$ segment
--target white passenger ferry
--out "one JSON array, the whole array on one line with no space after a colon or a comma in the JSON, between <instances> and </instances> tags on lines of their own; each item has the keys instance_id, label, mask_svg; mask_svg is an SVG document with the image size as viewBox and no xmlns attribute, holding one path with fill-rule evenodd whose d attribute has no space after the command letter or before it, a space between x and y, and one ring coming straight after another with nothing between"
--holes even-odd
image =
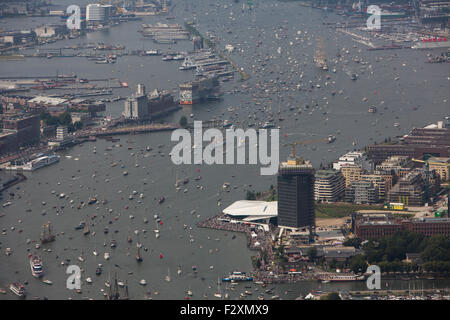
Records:
<instances>
[{"instance_id":1,"label":"white passenger ferry","mask_svg":"<svg viewBox=\"0 0 450 320\"><path fill-rule=\"evenodd\" d=\"M49 155L47 156L42 156L32 160L22 165L10 165L5 167L5 170L22 171L34 171L43 167L50 165L54 163L59 162L59 157L55 155Z\"/></svg>"}]
</instances>

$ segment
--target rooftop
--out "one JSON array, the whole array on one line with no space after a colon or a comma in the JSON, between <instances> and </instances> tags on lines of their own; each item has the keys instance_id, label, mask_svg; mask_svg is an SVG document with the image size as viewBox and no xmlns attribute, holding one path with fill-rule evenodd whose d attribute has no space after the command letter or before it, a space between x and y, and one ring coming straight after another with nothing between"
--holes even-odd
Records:
<instances>
[{"instance_id":1,"label":"rooftop","mask_svg":"<svg viewBox=\"0 0 450 320\"><path fill-rule=\"evenodd\" d=\"M242 200L235 202L223 210L223 213L230 216L239 217L245 217L244 220L250 217L255 218L269 218L277 216L277 201L268 202L264 201Z\"/></svg>"},{"instance_id":2,"label":"rooftop","mask_svg":"<svg viewBox=\"0 0 450 320\"><path fill-rule=\"evenodd\" d=\"M56 106L64 103L68 100L66 99L56 98L44 96L38 96L34 98L27 102L36 103L50 104Z\"/></svg>"}]
</instances>

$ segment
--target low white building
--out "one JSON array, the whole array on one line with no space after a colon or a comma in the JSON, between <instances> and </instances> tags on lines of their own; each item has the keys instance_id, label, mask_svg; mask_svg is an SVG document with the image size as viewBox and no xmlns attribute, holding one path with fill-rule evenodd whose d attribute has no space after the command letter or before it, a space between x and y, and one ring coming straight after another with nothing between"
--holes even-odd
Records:
<instances>
[{"instance_id":1,"label":"low white building","mask_svg":"<svg viewBox=\"0 0 450 320\"><path fill-rule=\"evenodd\" d=\"M267 224L272 219L277 217L278 210L277 207L277 201L268 202L264 201L245 200L241 200L235 202L223 210L224 215L228 216L231 219L240 220L246 222Z\"/></svg>"},{"instance_id":2,"label":"low white building","mask_svg":"<svg viewBox=\"0 0 450 320\"><path fill-rule=\"evenodd\" d=\"M349 152L340 157L337 161L333 163L333 169L338 170L339 170L343 167L348 166L356 166L361 168L369 172L373 172L373 163L370 161L365 153L360 151L352 151L354 152Z\"/></svg>"}]
</instances>

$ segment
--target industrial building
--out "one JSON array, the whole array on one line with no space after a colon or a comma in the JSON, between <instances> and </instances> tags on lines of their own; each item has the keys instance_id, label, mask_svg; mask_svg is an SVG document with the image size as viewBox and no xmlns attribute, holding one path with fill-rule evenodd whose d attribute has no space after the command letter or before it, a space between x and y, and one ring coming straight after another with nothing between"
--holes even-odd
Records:
<instances>
[{"instance_id":1,"label":"industrial building","mask_svg":"<svg viewBox=\"0 0 450 320\"><path fill-rule=\"evenodd\" d=\"M422 234L426 236L439 235L450 236L450 219L446 218L433 218L411 219L403 220L387 217L384 219L372 219L368 217L360 218L355 221L355 233L357 237L363 240L374 239L378 239L383 237L390 236L399 231L408 231Z\"/></svg>"},{"instance_id":2,"label":"industrial building","mask_svg":"<svg viewBox=\"0 0 450 320\"><path fill-rule=\"evenodd\" d=\"M133 95L127 98L125 102L125 106L124 113L125 118L139 120L145 120L149 118L148 107L148 100L146 94L140 95Z\"/></svg>"},{"instance_id":3,"label":"industrial building","mask_svg":"<svg viewBox=\"0 0 450 320\"><path fill-rule=\"evenodd\" d=\"M345 192L345 179L341 172L334 170L319 170L315 173L314 196L315 201L328 202L337 202L344 196Z\"/></svg>"},{"instance_id":4,"label":"industrial building","mask_svg":"<svg viewBox=\"0 0 450 320\"><path fill-rule=\"evenodd\" d=\"M174 100L173 95L168 91L160 91L156 89L147 94L144 84L138 84L136 93L126 99L124 106L124 110L123 114L125 118L129 119L142 121L149 120L158 116L163 115L180 108L178 104Z\"/></svg>"},{"instance_id":5,"label":"industrial building","mask_svg":"<svg viewBox=\"0 0 450 320\"><path fill-rule=\"evenodd\" d=\"M422 159L424 156L445 157L450 157L450 126L449 118L447 117L442 121L438 121L437 124L432 124L422 128L414 128L409 134L402 138L400 143L392 145L387 145L383 144L379 145L373 145L368 147L368 154L370 159L376 164L380 163L391 156L406 156L412 158Z\"/></svg>"},{"instance_id":6,"label":"industrial building","mask_svg":"<svg viewBox=\"0 0 450 320\"><path fill-rule=\"evenodd\" d=\"M314 170L312 166L309 162L305 162L299 158L290 158L287 162L283 162L280 166L278 173L278 226L295 229L309 227L311 231L315 226L314 197Z\"/></svg>"}]
</instances>

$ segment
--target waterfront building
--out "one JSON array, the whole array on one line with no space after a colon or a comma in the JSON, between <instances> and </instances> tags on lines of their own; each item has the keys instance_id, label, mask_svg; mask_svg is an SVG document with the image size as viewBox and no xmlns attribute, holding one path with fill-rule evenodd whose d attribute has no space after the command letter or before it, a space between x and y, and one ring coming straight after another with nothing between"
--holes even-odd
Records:
<instances>
[{"instance_id":1,"label":"waterfront building","mask_svg":"<svg viewBox=\"0 0 450 320\"><path fill-rule=\"evenodd\" d=\"M426 236L439 235L450 236L450 218L432 218L410 219L401 220L399 219L387 218L384 220L372 220L369 218L363 218L361 219L357 219L355 223L355 233L357 237L363 240L374 239L378 239L383 237L390 236L399 231L408 231L418 233Z\"/></svg>"},{"instance_id":2,"label":"waterfront building","mask_svg":"<svg viewBox=\"0 0 450 320\"><path fill-rule=\"evenodd\" d=\"M378 188L376 188L372 182L368 181L356 181L351 183L350 187L346 189L345 197L347 202L353 202L359 204L372 204L377 203L379 199L378 194Z\"/></svg>"},{"instance_id":3,"label":"waterfront building","mask_svg":"<svg viewBox=\"0 0 450 320\"><path fill-rule=\"evenodd\" d=\"M338 262L344 262L348 259L355 255L359 253L359 250L356 250L356 248L352 246L325 246L322 248L323 252L323 256L327 262L330 262L334 260Z\"/></svg>"},{"instance_id":4,"label":"waterfront building","mask_svg":"<svg viewBox=\"0 0 450 320\"><path fill-rule=\"evenodd\" d=\"M450 180L450 158L448 157L432 157L428 159L429 165L429 170L431 171L435 171L437 175L439 175L441 181L446 181Z\"/></svg>"},{"instance_id":5,"label":"waterfront building","mask_svg":"<svg viewBox=\"0 0 450 320\"><path fill-rule=\"evenodd\" d=\"M72 143L74 141L73 140L69 135L67 126L58 126L56 129L56 138L48 141L48 145L51 147L63 147L68 145Z\"/></svg>"},{"instance_id":6,"label":"waterfront building","mask_svg":"<svg viewBox=\"0 0 450 320\"><path fill-rule=\"evenodd\" d=\"M277 201L268 202L264 201L245 200L241 200L235 202L223 210L223 214L230 220L238 220L244 222L259 223L267 225L271 222L271 223L275 223L277 215Z\"/></svg>"},{"instance_id":7,"label":"waterfront building","mask_svg":"<svg viewBox=\"0 0 450 320\"><path fill-rule=\"evenodd\" d=\"M347 165L343 167L340 170L345 179L345 187L348 188L352 183L360 180L361 176L364 172L362 168L356 165Z\"/></svg>"},{"instance_id":8,"label":"waterfront building","mask_svg":"<svg viewBox=\"0 0 450 320\"><path fill-rule=\"evenodd\" d=\"M315 174L314 194L314 198L316 201L329 202L335 202L340 200L344 196L345 190L345 179L341 172L334 170L318 170Z\"/></svg>"},{"instance_id":9,"label":"waterfront building","mask_svg":"<svg viewBox=\"0 0 450 320\"><path fill-rule=\"evenodd\" d=\"M112 7L111 5L93 4L88 4L86 7L86 21L96 23L104 23L108 21L111 13L111 9Z\"/></svg>"},{"instance_id":10,"label":"waterfront building","mask_svg":"<svg viewBox=\"0 0 450 320\"><path fill-rule=\"evenodd\" d=\"M450 157L450 126L448 126L449 117L446 117L444 121L438 121L437 124L432 124L422 128L414 128L409 134L404 136L398 144L391 144L373 145L368 147L368 152L369 158L378 164L391 156L408 156L406 157L421 159L425 156L446 157Z\"/></svg>"},{"instance_id":11,"label":"waterfront building","mask_svg":"<svg viewBox=\"0 0 450 320\"><path fill-rule=\"evenodd\" d=\"M193 50L195 51L204 49L203 38L198 36L194 36L192 41L193 43Z\"/></svg>"},{"instance_id":12,"label":"waterfront building","mask_svg":"<svg viewBox=\"0 0 450 320\"><path fill-rule=\"evenodd\" d=\"M138 120L145 120L149 118L148 109L148 100L146 95L139 95L137 94L127 98L125 102L125 108L124 115L126 118Z\"/></svg>"},{"instance_id":13,"label":"waterfront building","mask_svg":"<svg viewBox=\"0 0 450 320\"><path fill-rule=\"evenodd\" d=\"M59 141L63 141L67 139L68 137L68 130L67 126L58 126L56 132L56 139Z\"/></svg>"},{"instance_id":14,"label":"waterfront building","mask_svg":"<svg viewBox=\"0 0 450 320\"><path fill-rule=\"evenodd\" d=\"M359 167L368 172L373 172L374 167L373 166L372 162L368 159L368 157L364 152L358 151L352 151L354 152L349 152L340 157L337 161L333 163L333 169L338 170L342 170L340 169L347 166L354 167Z\"/></svg>"},{"instance_id":15,"label":"waterfront building","mask_svg":"<svg viewBox=\"0 0 450 320\"><path fill-rule=\"evenodd\" d=\"M5 132L16 132L17 146L18 148L28 146L38 145L40 141L40 119L38 115L12 115L14 116L5 117L3 120L3 129L8 130Z\"/></svg>"},{"instance_id":16,"label":"waterfront building","mask_svg":"<svg viewBox=\"0 0 450 320\"><path fill-rule=\"evenodd\" d=\"M406 156L391 156L376 166L376 171L391 174L395 174L399 178L403 177L411 171L414 166L414 164L410 157Z\"/></svg>"},{"instance_id":17,"label":"waterfront building","mask_svg":"<svg viewBox=\"0 0 450 320\"><path fill-rule=\"evenodd\" d=\"M38 38L49 38L53 37L67 33L67 29L66 25L46 25L38 27L37 27L33 30Z\"/></svg>"},{"instance_id":18,"label":"waterfront building","mask_svg":"<svg viewBox=\"0 0 450 320\"><path fill-rule=\"evenodd\" d=\"M421 174L419 171L414 170L399 180L397 184L395 184L389 192L387 198L388 202L403 203L408 206L422 206L425 201L425 193L424 188L425 184Z\"/></svg>"},{"instance_id":19,"label":"waterfront building","mask_svg":"<svg viewBox=\"0 0 450 320\"><path fill-rule=\"evenodd\" d=\"M138 84L136 93L133 95L127 98L124 104L124 110L123 114L125 118L136 120L149 120L158 116L160 116L176 110L180 108L178 104L174 100L173 95L168 91L160 91L157 89L152 90L150 93L146 93L145 85Z\"/></svg>"},{"instance_id":20,"label":"waterfront building","mask_svg":"<svg viewBox=\"0 0 450 320\"><path fill-rule=\"evenodd\" d=\"M311 232L315 225L314 198L314 170L310 162L305 162L300 158L291 159L281 164L278 173L278 226L295 229L309 227Z\"/></svg>"},{"instance_id":21,"label":"waterfront building","mask_svg":"<svg viewBox=\"0 0 450 320\"><path fill-rule=\"evenodd\" d=\"M0 155L11 153L18 151L17 137L17 133L13 130L2 130L2 132L0 132Z\"/></svg>"},{"instance_id":22,"label":"waterfront building","mask_svg":"<svg viewBox=\"0 0 450 320\"><path fill-rule=\"evenodd\" d=\"M373 185L377 190L379 199L385 199L386 195L386 193L390 190L392 186L392 177L391 175L371 174L363 174L365 175L361 175L361 181L364 181L371 182ZM390 185L388 184L389 180L391 182Z\"/></svg>"}]
</instances>

